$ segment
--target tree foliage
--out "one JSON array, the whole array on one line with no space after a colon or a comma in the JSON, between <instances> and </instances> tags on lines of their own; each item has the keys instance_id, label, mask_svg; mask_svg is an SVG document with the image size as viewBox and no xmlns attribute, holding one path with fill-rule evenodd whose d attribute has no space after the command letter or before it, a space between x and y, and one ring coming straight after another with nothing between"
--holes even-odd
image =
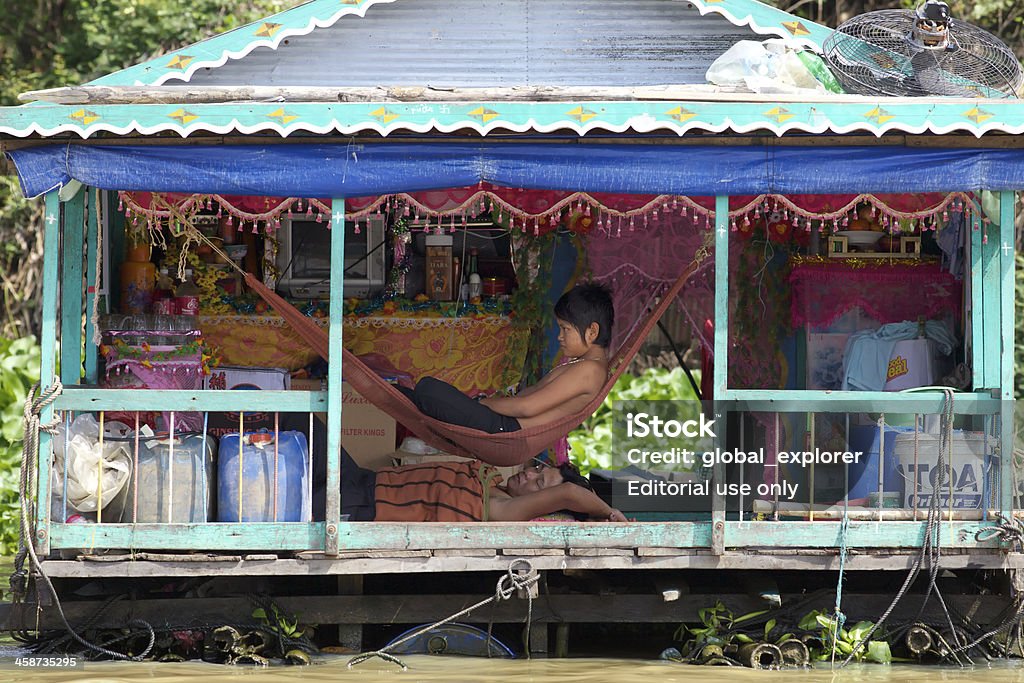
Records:
<instances>
[{"instance_id":1,"label":"tree foliage","mask_svg":"<svg viewBox=\"0 0 1024 683\"><path fill-rule=\"evenodd\" d=\"M0 104L17 104L17 94L24 91L82 83L165 52L243 25L297 3L286 0L249 0L245 2L227 2L223 0L37 0L33 2L8 2L5 13L5 27L0 36L0 73L5 74L0 86Z\"/></svg>"},{"instance_id":2,"label":"tree foliage","mask_svg":"<svg viewBox=\"0 0 1024 683\"><path fill-rule=\"evenodd\" d=\"M953 18L975 24L997 36L1013 49L1019 58L1024 57L1024 0L980 0L973 2L965 0L945 0L950 7ZM847 0L840 2L825 2L821 0L764 0L769 4L774 5L785 11L794 13L830 27L835 27L853 17L866 12L888 9L914 8L925 0Z\"/></svg>"},{"instance_id":3,"label":"tree foliage","mask_svg":"<svg viewBox=\"0 0 1024 683\"><path fill-rule=\"evenodd\" d=\"M297 4L298 0L249 0L242 2L213 0L8 0L4 6L4 24L0 34L0 107L20 104L16 96L25 91L79 84L205 38L232 29ZM39 333L39 302L41 298L42 222L42 202L23 200L12 167L0 160L0 271L0 336L12 338Z\"/></svg>"}]
</instances>

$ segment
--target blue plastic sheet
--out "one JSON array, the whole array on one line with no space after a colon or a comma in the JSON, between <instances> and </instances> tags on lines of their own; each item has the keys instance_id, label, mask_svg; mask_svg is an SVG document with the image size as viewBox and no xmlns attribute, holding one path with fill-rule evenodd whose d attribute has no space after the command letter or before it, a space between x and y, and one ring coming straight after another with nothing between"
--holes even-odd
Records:
<instances>
[{"instance_id":1,"label":"blue plastic sheet","mask_svg":"<svg viewBox=\"0 0 1024 683\"><path fill-rule=\"evenodd\" d=\"M53 145L10 151L26 196L34 197L74 179L100 189L306 197L362 196L476 185L480 180L502 186L573 191L690 195L809 194L892 192L1011 190L1024 188L1024 149L946 149L894 147L844 147L706 146L503 143L455 144L427 143L322 144L133 146Z\"/></svg>"}]
</instances>

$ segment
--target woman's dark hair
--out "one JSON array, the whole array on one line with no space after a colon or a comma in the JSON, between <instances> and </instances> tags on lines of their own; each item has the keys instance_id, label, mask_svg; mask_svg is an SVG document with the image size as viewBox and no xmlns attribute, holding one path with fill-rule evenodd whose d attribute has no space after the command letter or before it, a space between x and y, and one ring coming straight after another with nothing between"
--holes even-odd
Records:
<instances>
[{"instance_id":1,"label":"woman's dark hair","mask_svg":"<svg viewBox=\"0 0 1024 683\"><path fill-rule=\"evenodd\" d=\"M557 467L563 478L563 481L575 484L589 490L593 490L592 486L589 480L580 473L576 466L570 463L566 462Z\"/></svg>"},{"instance_id":2,"label":"woman's dark hair","mask_svg":"<svg viewBox=\"0 0 1024 683\"><path fill-rule=\"evenodd\" d=\"M586 283L577 285L561 296L555 305L554 312L556 317L569 323L578 331L582 338L585 334L585 330L595 321L599 327L599 332L594 344L606 348L610 345L614 315L614 310L611 294L608 288L596 283Z\"/></svg>"},{"instance_id":3,"label":"woman's dark hair","mask_svg":"<svg viewBox=\"0 0 1024 683\"><path fill-rule=\"evenodd\" d=\"M572 483L588 490L593 491L590 481L580 473L576 466L567 462L558 466L558 469L562 476L564 482ZM573 516L576 521L585 521L590 517L586 514L564 509L563 512Z\"/></svg>"}]
</instances>

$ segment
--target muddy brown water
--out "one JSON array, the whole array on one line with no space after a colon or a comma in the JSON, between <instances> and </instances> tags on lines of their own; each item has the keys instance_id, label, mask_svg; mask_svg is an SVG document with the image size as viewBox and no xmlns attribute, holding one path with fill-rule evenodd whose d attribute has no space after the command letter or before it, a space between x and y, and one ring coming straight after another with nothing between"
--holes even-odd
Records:
<instances>
[{"instance_id":1,"label":"muddy brown water","mask_svg":"<svg viewBox=\"0 0 1024 683\"><path fill-rule=\"evenodd\" d=\"M689 666L657 661L613 659L567 659L497 660L452 657L412 656L403 658L409 668L404 671L392 664L372 660L348 670L348 656L319 656L310 667L279 666L261 669L200 663L86 663L75 669L32 669L16 666L12 649L0 653L0 683L25 681L103 683L178 683L190 679L198 682L263 683L318 682L401 683L566 683L594 682L639 683L779 683L783 682L820 683L935 683L942 681L961 683L1024 683L1024 662L1000 662L971 669L910 665L855 665L833 672L826 664L812 670L768 672L734 668Z\"/></svg>"}]
</instances>

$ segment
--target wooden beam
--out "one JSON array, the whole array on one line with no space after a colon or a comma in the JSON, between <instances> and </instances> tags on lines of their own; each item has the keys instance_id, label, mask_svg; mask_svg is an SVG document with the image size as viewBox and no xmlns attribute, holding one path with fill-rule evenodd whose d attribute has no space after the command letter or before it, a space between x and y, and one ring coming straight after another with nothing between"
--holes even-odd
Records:
<instances>
[{"instance_id":1,"label":"wooden beam","mask_svg":"<svg viewBox=\"0 0 1024 683\"><path fill-rule=\"evenodd\" d=\"M697 621L698 611L719 599L733 612L739 614L763 609L763 601L744 595L681 595L677 600L665 603L661 595L545 595L533 602L534 623L673 623ZM283 612L296 616L303 624L410 624L429 623L461 610L490 596L468 595L327 595L274 598ZM252 622L253 604L246 598L235 597L171 598L116 602L94 624L99 627L119 627L131 619L143 619L155 627L203 624L211 626ZM975 596L955 595L946 597L947 603L960 612L973 614L976 623L986 625L1006 606L1007 597L995 595ZM527 607L525 600L513 599L487 606L459 619L471 623L523 623ZM874 619L892 602L889 594L854 594L845 596L844 611L848 619ZM16 629L25 624L35 625L36 605L27 603L0 605L0 629ZM105 601L65 601L62 606L70 624L80 624L94 615ZM907 595L889 617L895 621L916 618L922 599L921 595ZM44 629L61 627L57 610L43 608L38 625ZM923 619L941 621L944 617L936 601L931 599ZM807 595L784 595L783 604L795 604Z\"/></svg>"},{"instance_id":2,"label":"wooden beam","mask_svg":"<svg viewBox=\"0 0 1024 683\"><path fill-rule=\"evenodd\" d=\"M52 578L112 578L230 576L322 576L352 574L421 574L437 572L506 571L511 558L501 555L479 556L470 551L467 555L405 556L387 557L383 552L374 557L299 559L279 559L275 561L251 561L240 555L224 555L214 559L204 558L190 562L187 556L178 561L150 561L140 560L104 561L48 560L43 563L44 569ZM669 548L638 548L636 556L613 556L583 557L571 555L530 556L530 563L537 570L669 570L698 569L715 571L760 569L764 570L837 571L840 565L838 552L806 550L760 552L727 552L721 556ZM944 549L942 566L946 569L993 569L1012 570L1024 568L1024 554L993 551L957 553ZM920 555L919 549L901 552L851 552L845 563L845 571L906 571Z\"/></svg>"},{"instance_id":3,"label":"wooden beam","mask_svg":"<svg viewBox=\"0 0 1024 683\"><path fill-rule=\"evenodd\" d=\"M282 87L272 86L200 86L186 84L170 86L73 86L31 91L20 94L18 99L25 102L33 101L64 105L161 104L205 104L251 102L323 102L500 102L615 101L666 101L775 103L851 103L878 106L878 97L811 92L762 94L730 91L704 84L668 84L633 87L625 86L575 86L443 87L413 85L403 86ZM992 107L1014 104L1014 100L990 100L943 97L940 103ZM910 104L918 106L927 102L924 98L886 97L886 105Z\"/></svg>"}]
</instances>

